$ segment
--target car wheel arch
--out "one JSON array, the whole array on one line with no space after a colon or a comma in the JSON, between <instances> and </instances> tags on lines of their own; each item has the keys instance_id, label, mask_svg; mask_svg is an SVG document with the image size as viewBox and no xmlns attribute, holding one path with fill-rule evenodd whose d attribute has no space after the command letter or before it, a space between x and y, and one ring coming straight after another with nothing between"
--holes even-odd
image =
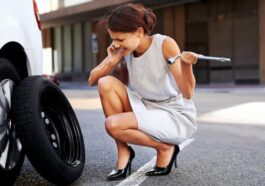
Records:
<instances>
[{"instance_id":1,"label":"car wheel arch","mask_svg":"<svg viewBox=\"0 0 265 186\"><path fill-rule=\"evenodd\" d=\"M27 57L23 47L18 43L16 42L10 42L6 44L0 49L0 58L4 58L11 62L16 69L21 79L21 80L28 76L27 63Z\"/></svg>"}]
</instances>

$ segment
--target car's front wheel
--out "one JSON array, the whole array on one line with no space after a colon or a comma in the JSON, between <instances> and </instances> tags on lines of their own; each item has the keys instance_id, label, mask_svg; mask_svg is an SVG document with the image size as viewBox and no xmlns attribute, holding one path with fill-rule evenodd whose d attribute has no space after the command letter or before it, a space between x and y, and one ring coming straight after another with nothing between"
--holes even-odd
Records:
<instances>
[{"instance_id":1,"label":"car's front wheel","mask_svg":"<svg viewBox=\"0 0 265 186\"><path fill-rule=\"evenodd\" d=\"M19 173L24 161L24 155L20 141L17 136L16 129L11 117L12 99L13 92L15 88L15 86L19 81L19 76L14 67L10 62L5 59L0 59L0 185L12 185L15 181Z\"/></svg>"}]
</instances>

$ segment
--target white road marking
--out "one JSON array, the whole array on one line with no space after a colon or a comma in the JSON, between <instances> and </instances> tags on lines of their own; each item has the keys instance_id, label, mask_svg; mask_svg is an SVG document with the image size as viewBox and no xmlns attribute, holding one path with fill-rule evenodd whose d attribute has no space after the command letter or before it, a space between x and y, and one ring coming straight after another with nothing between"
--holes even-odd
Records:
<instances>
[{"instance_id":1,"label":"white road marking","mask_svg":"<svg viewBox=\"0 0 265 186\"><path fill-rule=\"evenodd\" d=\"M154 157L153 157L151 161L148 162L134 173L130 176L128 177L117 185L118 186L139 186L147 177L146 175L145 177L145 172L146 172L151 169L154 165L156 160L156 156ZM185 140L183 143L182 142L179 146L180 150L182 150L192 142L195 140L193 138Z\"/></svg>"},{"instance_id":2,"label":"white road marking","mask_svg":"<svg viewBox=\"0 0 265 186\"><path fill-rule=\"evenodd\" d=\"M245 103L218 110L211 112L206 113L201 115L197 118L197 122L201 122L220 123L225 124L230 123L228 124L234 123L232 124L259 125L265 125L264 118L264 113L265 103L264 101L262 102L253 102Z\"/></svg>"},{"instance_id":3,"label":"white road marking","mask_svg":"<svg viewBox=\"0 0 265 186\"><path fill-rule=\"evenodd\" d=\"M194 138L191 138L184 141L184 142L179 145L180 150L183 150L185 146L186 147L187 146L194 141Z\"/></svg>"}]
</instances>

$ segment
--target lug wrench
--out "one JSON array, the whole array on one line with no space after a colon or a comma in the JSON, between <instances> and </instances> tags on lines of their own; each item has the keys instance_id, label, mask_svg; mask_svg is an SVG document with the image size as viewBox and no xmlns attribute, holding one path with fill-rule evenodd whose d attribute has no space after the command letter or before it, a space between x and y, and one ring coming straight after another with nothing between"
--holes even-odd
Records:
<instances>
[{"instance_id":1,"label":"lug wrench","mask_svg":"<svg viewBox=\"0 0 265 186\"><path fill-rule=\"evenodd\" d=\"M213 61L226 62L231 62L231 59L229 58L220 57L206 56L200 54L196 54L198 59L201 60ZM182 54L179 54L174 57L170 58L169 59L173 61L174 61L182 56L180 55Z\"/></svg>"}]
</instances>

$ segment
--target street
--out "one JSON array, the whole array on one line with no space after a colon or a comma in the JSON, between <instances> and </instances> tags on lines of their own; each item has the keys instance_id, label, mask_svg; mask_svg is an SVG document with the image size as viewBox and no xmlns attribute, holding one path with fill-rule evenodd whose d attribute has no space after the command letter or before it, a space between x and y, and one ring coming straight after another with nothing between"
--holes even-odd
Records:
<instances>
[{"instance_id":1,"label":"street","mask_svg":"<svg viewBox=\"0 0 265 186\"><path fill-rule=\"evenodd\" d=\"M236 185L240 186L247 185L255 185L259 186L265 184L265 162L264 158L265 150L265 110L265 88L260 86L236 87L226 87L222 88L214 87L198 87L193 99L198 111L198 129L193 137L193 141L179 153L178 160L178 167L173 169L169 176L157 177L145 177L141 175L132 179L126 183L126 180L110 182L106 181L106 175L114 168L116 159L116 147L114 142L105 131L104 124L104 117L96 88L88 88L85 86L63 84L61 87L68 98L74 109L82 129L85 142L86 152L86 163L83 174L72 186L91 185L140 185L221 185ZM15 185L19 186L42 185L52 185L39 176L26 158L19 177ZM156 155L154 150L147 148L132 145L136 152L136 156L132 164L132 174L151 160Z\"/></svg>"}]
</instances>

